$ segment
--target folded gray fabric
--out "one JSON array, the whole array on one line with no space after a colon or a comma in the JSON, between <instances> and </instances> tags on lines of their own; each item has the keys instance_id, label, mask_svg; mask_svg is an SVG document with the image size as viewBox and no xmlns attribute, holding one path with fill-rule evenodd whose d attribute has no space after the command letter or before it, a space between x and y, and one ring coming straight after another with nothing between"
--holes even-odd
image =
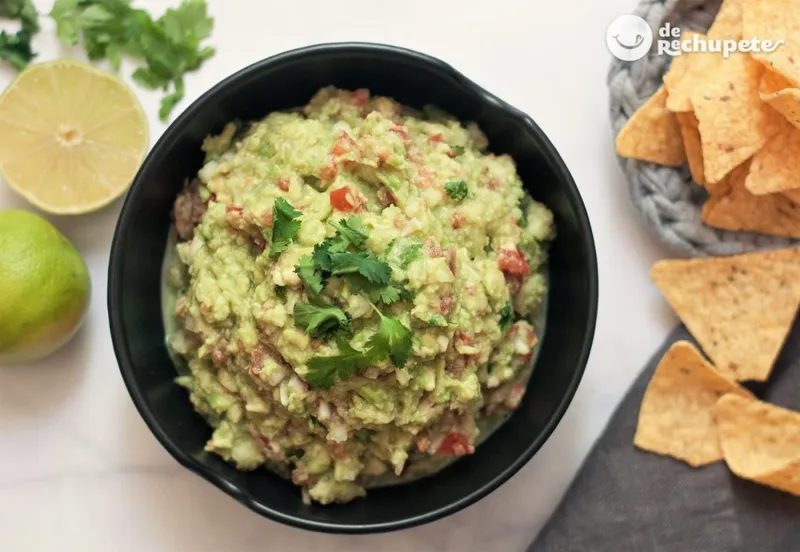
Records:
<instances>
[{"instance_id":1,"label":"folded gray fabric","mask_svg":"<svg viewBox=\"0 0 800 552\"><path fill-rule=\"evenodd\" d=\"M800 552L800 498L736 478L722 461L696 470L677 460L637 450L632 444L644 391L660 359L673 342L684 339L694 342L684 327L678 327L650 361L618 408L552 517L526 552ZM800 322L789 337L768 383L746 386L762 399L788 408L799 409L800 403Z\"/></svg>"}]
</instances>

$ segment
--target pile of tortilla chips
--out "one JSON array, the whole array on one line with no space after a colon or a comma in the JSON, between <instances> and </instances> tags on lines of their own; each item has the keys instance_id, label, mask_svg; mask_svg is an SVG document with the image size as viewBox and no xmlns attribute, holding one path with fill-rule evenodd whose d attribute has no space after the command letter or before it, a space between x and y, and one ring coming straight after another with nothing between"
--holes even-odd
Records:
<instances>
[{"instance_id":1,"label":"pile of tortilla chips","mask_svg":"<svg viewBox=\"0 0 800 552\"><path fill-rule=\"evenodd\" d=\"M800 238L800 3L796 0L725 0L708 34L683 31L681 41L698 39L784 41L771 52L734 52L727 57L712 51L685 53L674 58L662 85L652 97L634 113L617 137L616 148L620 156L667 166L681 166L688 163L694 181L707 189L710 196L702 210L702 220L709 226L722 229L748 231L772 235Z\"/></svg>"},{"instance_id":2,"label":"pile of tortilla chips","mask_svg":"<svg viewBox=\"0 0 800 552\"><path fill-rule=\"evenodd\" d=\"M689 341L680 341L672 345L661 360L646 390L640 410L634 445L640 449L675 458L696 468L723 460L736 476L800 496L800 414L761 401L740 385L740 381L768 381L776 360L795 321L800 303L800 247L718 258L665 260L659 261L651 268L651 278L707 356L709 361Z\"/></svg>"}]
</instances>

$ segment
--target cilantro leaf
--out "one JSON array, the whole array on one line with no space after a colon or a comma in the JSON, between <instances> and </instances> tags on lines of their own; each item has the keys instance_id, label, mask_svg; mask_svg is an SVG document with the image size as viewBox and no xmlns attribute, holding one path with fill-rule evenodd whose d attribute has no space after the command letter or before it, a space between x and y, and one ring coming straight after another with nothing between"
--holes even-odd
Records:
<instances>
[{"instance_id":1,"label":"cilantro leaf","mask_svg":"<svg viewBox=\"0 0 800 552\"><path fill-rule=\"evenodd\" d=\"M273 205L273 216L272 243L269 255L274 258L287 249L293 239L299 231L301 224L299 220L301 212L294 209L287 201L282 198L277 198Z\"/></svg>"},{"instance_id":2,"label":"cilantro leaf","mask_svg":"<svg viewBox=\"0 0 800 552\"><path fill-rule=\"evenodd\" d=\"M380 326L378 331L370 337L365 346L365 357L371 363L376 363L382 361L388 356L398 369L403 367L411 354L413 342L411 331L407 328L395 317L383 315L376 307L375 310L380 317Z\"/></svg>"},{"instance_id":3,"label":"cilantro leaf","mask_svg":"<svg viewBox=\"0 0 800 552\"><path fill-rule=\"evenodd\" d=\"M350 378L357 368L363 367L364 354L351 346L351 345L343 340L338 343L339 353L332 356L314 356L307 363L308 371L305 379L311 388L327 389L333 386L337 379L343 382Z\"/></svg>"},{"instance_id":4,"label":"cilantro leaf","mask_svg":"<svg viewBox=\"0 0 800 552\"><path fill-rule=\"evenodd\" d=\"M506 332L513 322L514 314L511 303L507 302L503 307L500 312L499 322L499 326L502 332Z\"/></svg>"},{"instance_id":5,"label":"cilantro leaf","mask_svg":"<svg viewBox=\"0 0 800 552\"><path fill-rule=\"evenodd\" d=\"M386 263L365 252L354 253L346 252L344 253L336 253L330 254L331 270L331 275L340 275L356 273L362 276L373 284L384 285L389 283L391 275L391 267Z\"/></svg>"},{"instance_id":6,"label":"cilantro leaf","mask_svg":"<svg viewBox=\"0 0 800 552\"><path fill-rule=\"evenodd\" d=\"M450 181L445 184L445 189L448 196L456 201L460 201L466 198L468 194L468 187L467 183L463 179L458 181Z\"/></svg>"},{"instance_id":7,"label":"cilantro leaf","mask_svg":"<svg viewBox=\"0 0 800 552\"><path fill-rule=\"evenodd\" d=\"M143 63L132 75L136 83L150 90L163 89L166 93L160 105L159 116L163 122L184 96L183 78L186 73L196 70L215 53L215 49L201 44L210 36L214 20L208 15L205 0L183 0L178 7L168 9L159 19L154 19L145 9L132 8L130 0L55 0L50 14L56 24L57 35L63 43L74 46L82 42L90 61L108 59L115 70L119 70L122 54Z\"/></svg>"},{"instance_id":8,"label":"cilantro leaf","mask_svg":"<svg viewBox=\"0 0 800 552\"><path fill-rule=\"evenodd\" d=\"M306 288L316 294L321 293L324 287L324 283L322 275L320 271L316 269L311 256L305 256L300 259L299 263L295 268L296 273Z\"/></svg>"},{"instance_id":9,"label":"cilantro leaf","mask_svg":"<svg viewBox=\"0 0 800 552\"><path fill-rule=\"evenodd\" d=\"M370 293L370 298L375 302L380 302L387 305L400 301L413 301L415 295L413 291L406 289L395 284L391 284L377 289Z\"/></svg>"},{"instance_id":10,"label":"cilantro leaf","mask_svg":"<svg viewBox=\"0 0 800 552\"><path fill-rule=\"evenodd\" d=\"M461 145L455 145L451 147L453 148L452 149L454 156L458 156L463 154L465 151L465 147Z\"/></svg>"},{"instance_id":11,"label":"cilantro leaf","mask_svg":"<svg viewBox=\"0 0 800 552\"><path fill-rule=\"evenodd\" d=\"M303 327L314 338L324 338L341 329L349 329L351 325L351 321L347 313L336 307L319 305L307 304L296 302L294 308L294 313L295 323Z\"/></svg>"},{"instance_id":12,"label":"cilantro leaf","mask_svg":"<svg viewBox=\"0 0 800 552\"><path fill-rule=\"evenodd\" d=\"M333 227L337 229L337 237L341 237L340 241L359 249L363 248L364 244L368 237L368 229L364 226L360 217L354 216L344 220L336 222L329 222ZM346 251L346 248L340 251Z\"/></svg>"},{"instance_id":13,"label":"cilantro leaf","mask_svg":"<svg viewBox=\"0 0 800 552\"><path fill-rule=\"evenodd\" d=\"M21 27L19 31L12 33L5 31L0 32L0 59L4 59L18 70L24 69L37 55L32 48L32 38L40 29L37 11L31 0L3 0L0 4L0 18L16 20L21 21Z\"/></svg>"}]
</instances>

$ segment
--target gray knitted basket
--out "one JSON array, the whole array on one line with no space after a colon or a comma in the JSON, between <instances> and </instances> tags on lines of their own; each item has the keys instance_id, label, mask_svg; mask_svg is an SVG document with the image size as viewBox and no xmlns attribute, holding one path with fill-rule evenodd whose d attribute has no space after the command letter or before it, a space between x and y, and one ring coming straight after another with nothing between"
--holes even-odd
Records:
<instances>
[{"instance_id":1,"label":"gray knitted basket","mask_svg":"<svg viewBox=\"0 0 800 552\"><path fill-rule=\"evenodd\" d=\"M747 232L731 232L708 227L701 220L701 208L708 195L703 188L694 183L687 167L676 169L630 159L619 158L627 177L631 199L644 216L646 221L666 244L682 252L695 256L716 256L736 254L798 244L797 240L776 237ZM653 49L646 57L634 62L613 61L607 80L610 93L610 116L615 136L620 131L634 111L650 97L662 83L662 79L669 66L670 56L659 56ZM719 9L722 0L642 0L634 14L644 18L655 32L667 22L684 30L707 31Z\"/></svg>"}]
</instances>

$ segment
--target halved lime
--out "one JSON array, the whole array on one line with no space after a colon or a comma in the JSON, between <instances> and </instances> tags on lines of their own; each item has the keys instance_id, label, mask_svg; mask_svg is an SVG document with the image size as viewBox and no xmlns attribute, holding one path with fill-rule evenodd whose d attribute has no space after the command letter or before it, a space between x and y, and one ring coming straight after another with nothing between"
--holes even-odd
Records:
<instances>
[{"instance_id":1,"label":"halved lime","mask_svg":"<svg viewBox=\"0 0 800 552\"><path fill-rule=\"evenodd\" d=\"M57 214L79 214L94 211L106 205L124 193L139 167L149 144L149 135L147 119L138 100L130 87L116 76L77 60L59 60L32 65L19 74L0 97L0 172L10 186L30 202L46 212Z\"/></svg>"}]
</instances>

